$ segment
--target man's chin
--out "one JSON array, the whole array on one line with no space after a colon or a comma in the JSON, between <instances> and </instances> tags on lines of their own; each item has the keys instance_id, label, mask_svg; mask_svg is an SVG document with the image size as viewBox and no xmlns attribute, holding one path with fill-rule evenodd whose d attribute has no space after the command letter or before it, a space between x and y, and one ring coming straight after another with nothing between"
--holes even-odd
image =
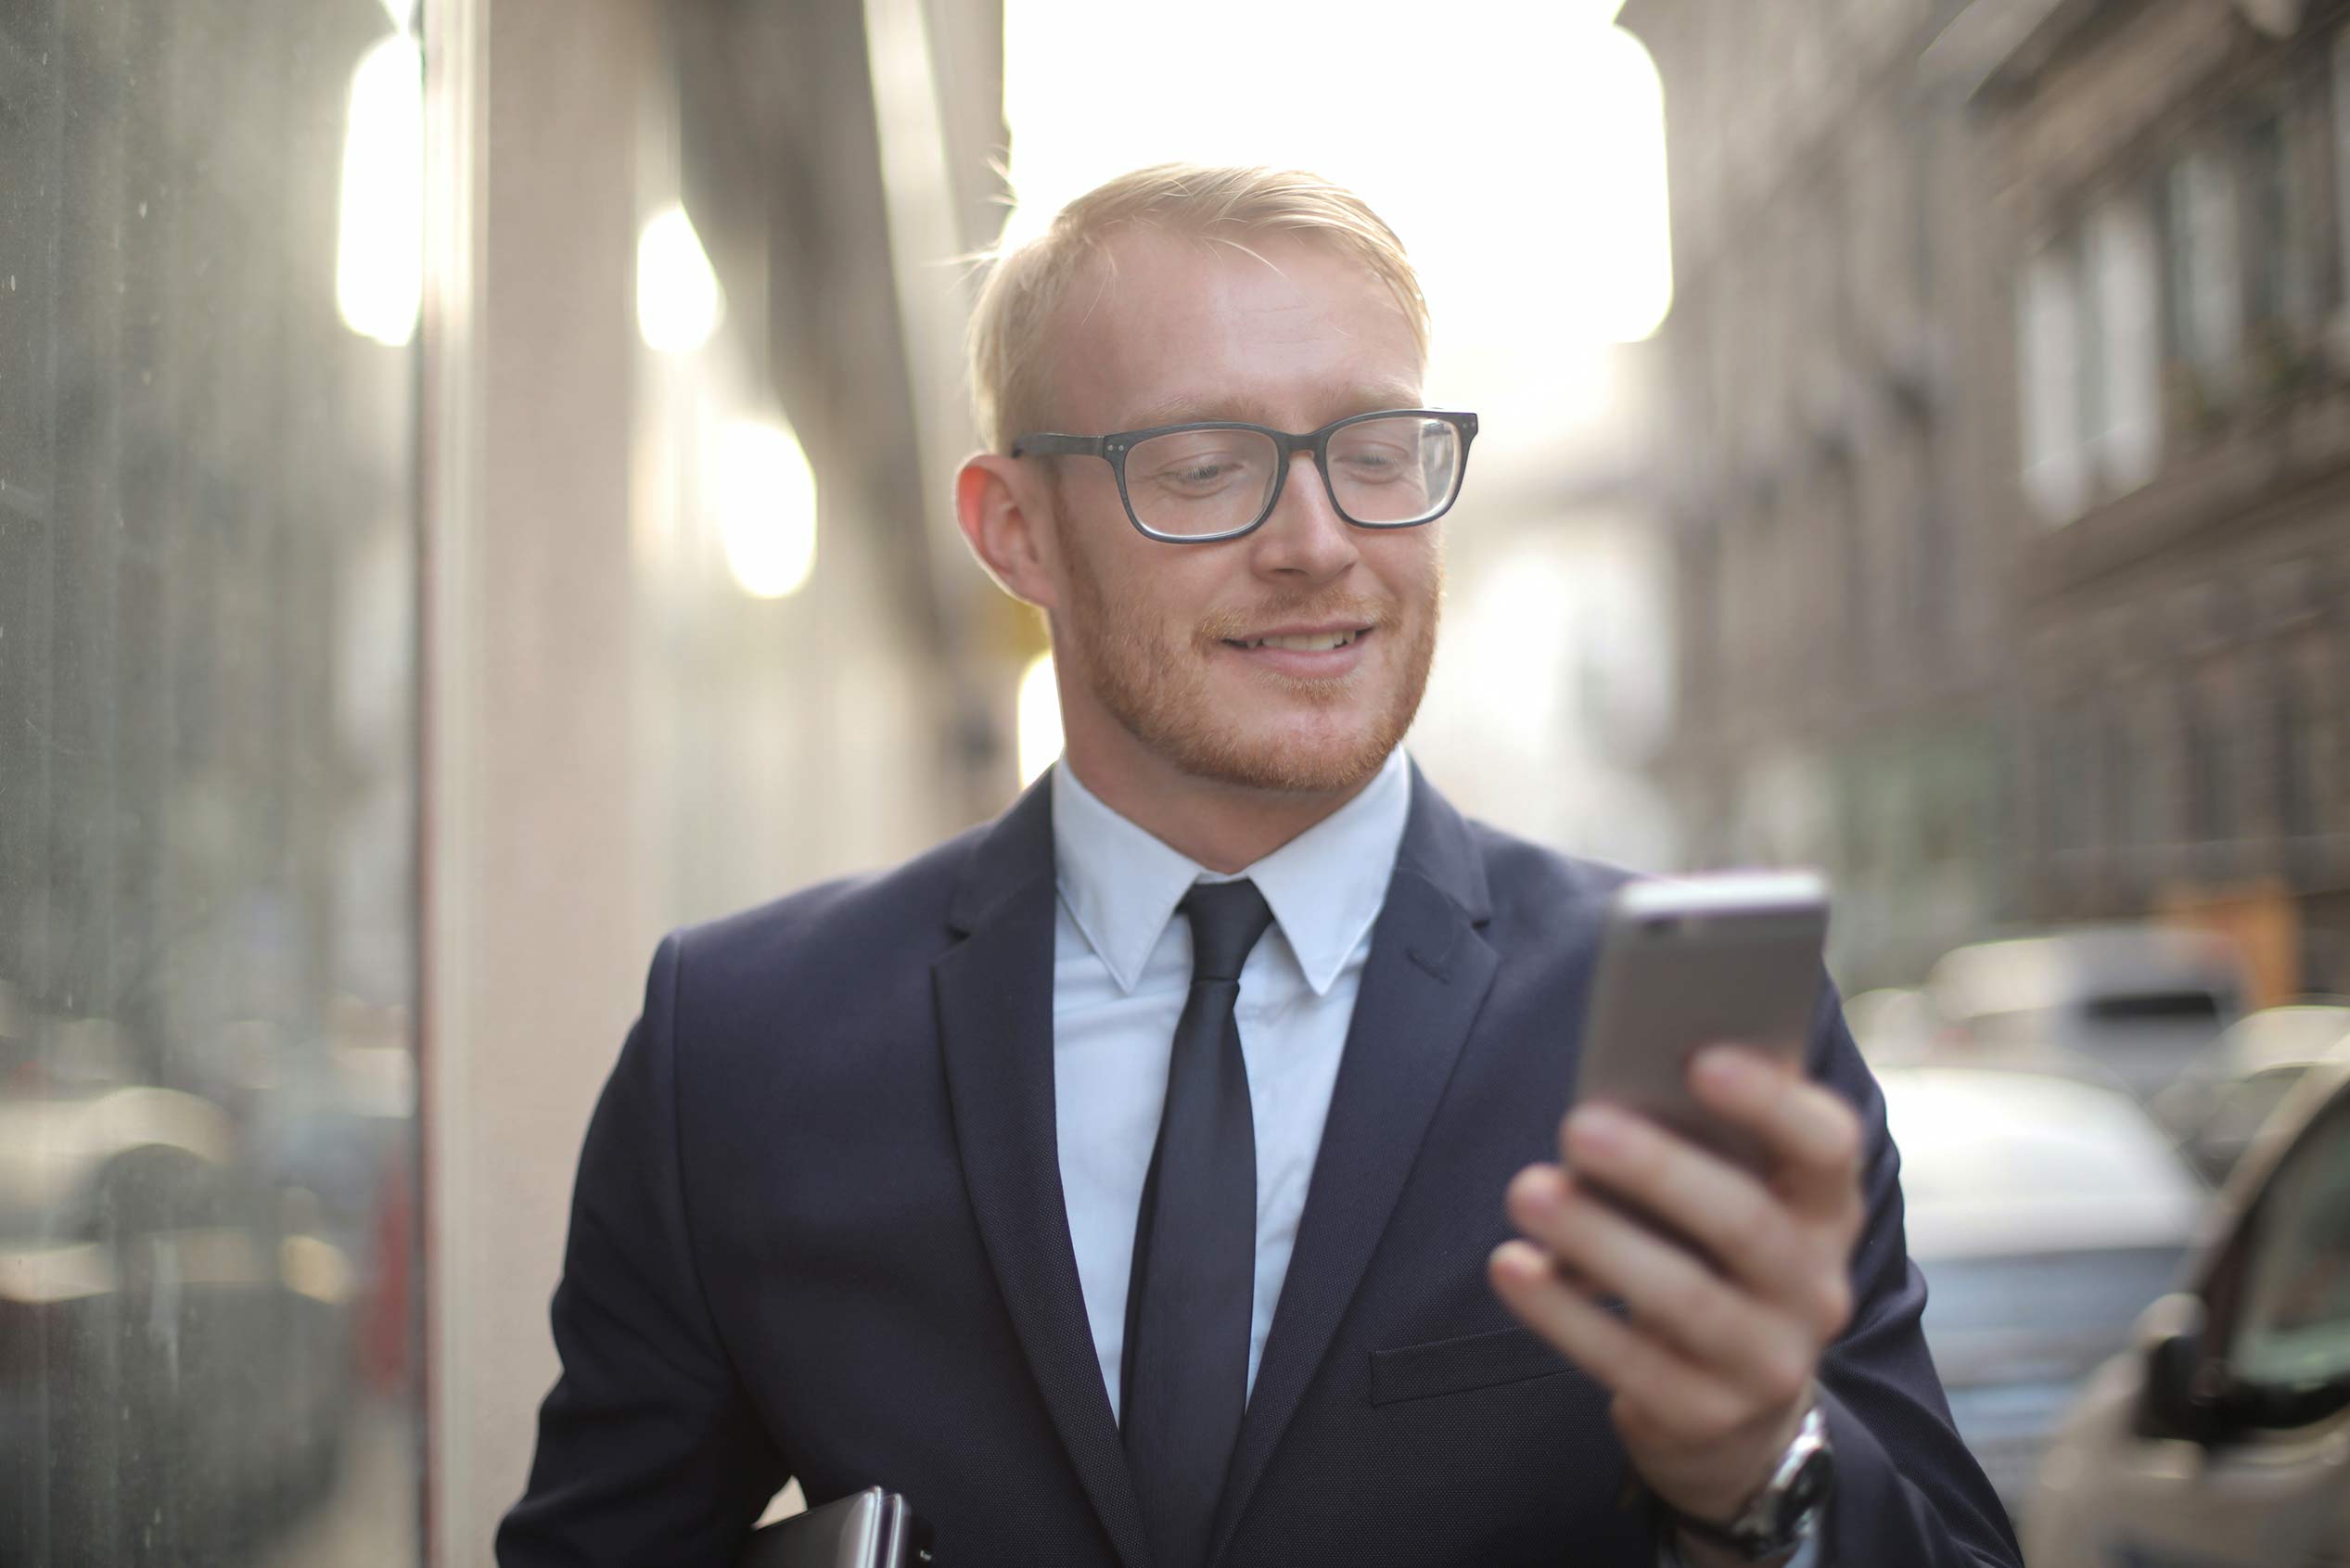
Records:
<instances>
[{"instance_id":1,"label":"man's chin","mask_svg":"<svg viewBox=\"0 0 2350 1568\"><path fill-rule=\"evenodd\" d=\"M1358 789L1377 772L1401 737L1386 733L1386 725L1365 724L1341 729L1308 725L1296 729L1252 734L1226 734L1199 738L1205 743L1186 747L1179 765L1196 777L1232 786L1288 794L1335 794Z\"/></svg>"},{"instance_id":2,"label":"man's chin","mask_svg":"<svg viewBox=\"0 0 2350 1568\"><path fill-rule=\"evenodd\" d=\"M1303 795L1348 794L1372 779L1400 742L1418 707L1424 682L1399 682L1384 659L1336 679L1296 679L1260 669L1222 671L1223 679L1206 682L1199 695L1205 699L1182 720L1161 730L1156 748L1194 777L1247 789Z\"/></svg>"},{"instance_id":3,"label":"man's chin","mask_svg":"<svg viewBox=\"0 0 2350 1568\"><path fill-rule=\"evenodd\" d=\"M1339 676L1307 678L1209 654L1200 662L1168 657L1154 647L1130 651L1115 639L1096 639L1088 685L1102 708L1141 749L1183 776L1228 788L1296 795L1344 795L1359 788L1376 773L1406 733L1423 695L1433 634L1381 651Z\"/></svg>"}]
</instances>

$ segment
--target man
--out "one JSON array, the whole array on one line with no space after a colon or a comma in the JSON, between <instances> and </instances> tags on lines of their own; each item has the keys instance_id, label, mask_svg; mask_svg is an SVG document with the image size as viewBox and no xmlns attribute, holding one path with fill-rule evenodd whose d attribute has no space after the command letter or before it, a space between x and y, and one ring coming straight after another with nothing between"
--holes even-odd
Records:
<instances>
[{"instance_id":1,"label":"man","mask_svg":"<svg viewBox=\"0 0 2350 1568\"><path fill-rule=\"evenodd\" d=\"M1771 1150L1767 1185L1636 1119L1579 1110L1563 1125L1601 904L1619 876L1464 822L1400 755L1437 633L1441 515L1457 496L1475 420L1424 407L1424 307L1399 244L1359 198L1302 174L1168 167L1128 175L1071 204L1043 238L999 262L977 310L972 370L986 451L958 476L960 526L995 580L1049 618L1066 740L1065 759L1003 818L900 867L670 937L587 1139L555 1323L564 1374L545 1403L530 1488L499 1533L504 1563L724 1563L787 1476L816 1503L875 1483L903 1491L936 1527L938 1562L1187 1568L1332 1564L2013 1564L2016 1550L1993 1495L1956 1439L1917 1325L1923 1291L1904 1253L1894 1155L1873 1087L1825 993L1807 1079L1732 1046L1700 1059L1692 1088ZM1592 1200L1595 1179L1677 1223L1711 1252L1710 1266ZM1807 1507L1822 1447L1833 1455L1833 1491Z\"/></svg>"}]
</instances>

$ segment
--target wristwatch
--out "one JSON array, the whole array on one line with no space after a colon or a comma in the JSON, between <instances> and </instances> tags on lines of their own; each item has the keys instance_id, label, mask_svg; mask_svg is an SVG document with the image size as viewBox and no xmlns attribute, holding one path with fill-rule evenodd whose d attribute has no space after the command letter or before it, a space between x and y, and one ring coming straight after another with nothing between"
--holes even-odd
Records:
<instances>
[{"instance_id":1,"label":"wristwatch","mask_svg":"<svg viewBox=\"0 0 2350 1568\"><path fill-rule=\"evenodd\" d=\"M1726 1524L1702 1521L1666 1508L1667 1516L1680 1532L1755 1562L1766 1562L1794 1549L1815 1533L1833 1489L1833 1462L1825 1421L1816 1402L1808 1410L1769 1479Z\"/></svg>"}]
</instances>

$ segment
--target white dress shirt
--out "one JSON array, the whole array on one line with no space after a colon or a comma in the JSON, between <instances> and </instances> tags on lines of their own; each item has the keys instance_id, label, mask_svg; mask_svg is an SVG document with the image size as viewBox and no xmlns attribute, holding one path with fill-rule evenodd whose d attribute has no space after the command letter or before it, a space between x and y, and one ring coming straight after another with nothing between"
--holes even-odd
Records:
<instances>
[{"instance_id":1,"label":"white dress shirt","mask_svg":"<svg viewBox=\"0 0 2350 1568\"><path fill-rule=\"evenodd\" d=\"M1056 1128L1066 1208L1090 1323L1114 1414L1118 1409L1131 1255L1139 1205L1164 1103L1173 1039L1191 983L1191 932L1177 907L1194 881L1224 881L1108 808L1061 762L1051 780L1058 891L1054 995ZM1399 848L1410 804L1409 772L1399 748L1367 786L1328 818L1237 874L1254 880L1275 917L1243 965L1235 1014L1249 1085L1257 1158L1257 1243L1248 1379L1252 1388L1295 1240L1376 919Z\"/></svg>"},{"instance_id":2,"label":"white dress shirt","mask_svg":"<svg viewBox=\"0 0 2350 1568\"><path fill-rule=\"evenodd\" d=\"M1118 1411L1131 1256L1140 1201L1162 1113L1174 1033L1190 989L1191 929L1177 906L1194 882L1253 879L1275 917L1242 968L1235 1014L1249 1086L1257 1159L1257 1239L1247 1386L1254 1383L1295 1241L1370 946L1410 811L1410 772L1399 747L1371 783L1330 817L1232 877L1209 872L1105 805L1061 761L1051 776L1057 892L1053 1005L1056 1135L1066 1216L1091 1329L1113 1415ZM1807 1545L1788 1568L1808 1568L1817 1554ZM1679 1562L1666 1543L1660 1568Z\"/></svg>"}]
</instances>

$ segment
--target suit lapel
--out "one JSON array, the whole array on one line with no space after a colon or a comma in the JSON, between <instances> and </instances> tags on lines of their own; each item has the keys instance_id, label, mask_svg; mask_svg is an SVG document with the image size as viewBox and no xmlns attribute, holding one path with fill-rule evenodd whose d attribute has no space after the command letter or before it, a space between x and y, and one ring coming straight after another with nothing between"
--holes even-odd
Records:
<instances>
[{"instance_id":1,"label":"suit lapel","mask_svg":"<svg viewBox=\"0 0 2350 1568\"><path fill-rule=\"evenodd\" d=\"M1056 891L1047 780L1041 780L977 845L956 892L950 923L966 937L933 964L934 988L960 1159L982 1239L1019 1340L1070 1460L1121 1560L1134 1568L1149 1563L1141 1513L1100 1371L1071 1243L1058 1164L1053 1053L1053 975Z\"/></svg>"},{"instance_id":2,"label":"suit lapel","mask_svg":"<svg viewBox=\"0 0 2350 1568\"><path fill-rule=\"evenodd\" d=\"M1220 1557L1360 1285L1499 963L1478 930L1489 914L1482 862L1465 824L1413 768L1412 803L1401 851L1373 937L1296 1243L1221 1499L1210 1561Z\"/></svg>"}]
</instances>

